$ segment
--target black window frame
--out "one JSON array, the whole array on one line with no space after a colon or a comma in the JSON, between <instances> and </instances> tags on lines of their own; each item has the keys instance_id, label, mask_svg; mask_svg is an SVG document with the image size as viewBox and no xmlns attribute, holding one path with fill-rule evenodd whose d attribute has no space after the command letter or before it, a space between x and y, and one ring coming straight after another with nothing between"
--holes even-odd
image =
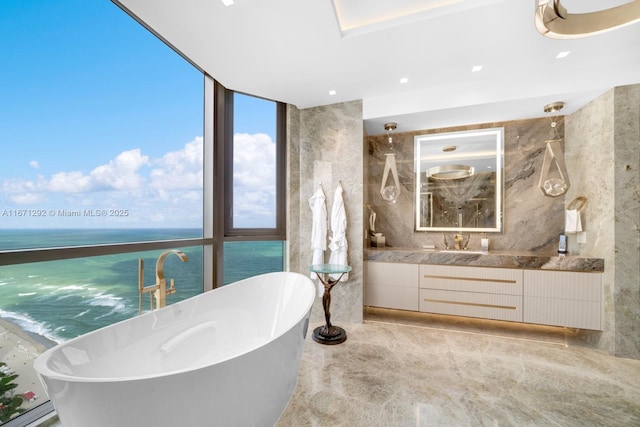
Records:
<instances>
[{"instance_id":1,"label":"black window frame","mask_svg":"<svg viewBox=\"0 0 640 427\"><path fill-rule=\"evenodd\" d=\"M224 98L215 104L224 110L219 112L218 119L224 122L216 121L216 128L221 130L215 135L223 137L223 142L216 141L216 145L222 144L224 146L217 163L218 167L223 169L222 181L223 185L222 191L223 197L221 201L224 208L223 241L280 240L285 240L286 232L286 217L285 213L286 193L286 142L286 104L253 95L226 89L222 85L218 85L217 95ZM239 228L234 226L233 213L233 182L234 136L234 97L236 93L273 102L276 106L276 191L275 226L267 228Z\"/></svg>"},{"instance_id":2,"label":"black window frame","mask_svg":"<svg viewBox=\"0 0 640 427\"><path fill-rule=\"evenodd\" d=\"M217 243L215 252L214 287L222 286L224 282L224 243L238 241L286 241L286 104L276 101L276 125L276 223L274 228L237 228L233 226L233 161L234 131L233 127L234 119L233 113L234 109L233 97L234 93L240 93L258 98L254 95L238 92L228 89L215 80L214 87L214 153L213 193L214 205L213 220L214 238Z\"/></svg>"}]
</instances>

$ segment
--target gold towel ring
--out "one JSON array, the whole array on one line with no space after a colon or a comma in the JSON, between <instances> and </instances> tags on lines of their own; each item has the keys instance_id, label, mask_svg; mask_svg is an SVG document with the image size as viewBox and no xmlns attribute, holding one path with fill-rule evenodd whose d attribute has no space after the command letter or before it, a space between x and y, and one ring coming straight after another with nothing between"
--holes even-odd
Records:
<instances>
[{"instance_id":1,"label":"gold towel ring","mask_svg":"<svg viewBox=\"0 0 640 427\"><path fill-rule=\"evenodd\" d=\"M580 196L572 200L569 205L568 204L567 210L571 210L576 209L574 210L580 211L585 205L587 201L586 197ZM581 204L577 207L575 206L579 203Z\"/></svg>"}]
</instances>

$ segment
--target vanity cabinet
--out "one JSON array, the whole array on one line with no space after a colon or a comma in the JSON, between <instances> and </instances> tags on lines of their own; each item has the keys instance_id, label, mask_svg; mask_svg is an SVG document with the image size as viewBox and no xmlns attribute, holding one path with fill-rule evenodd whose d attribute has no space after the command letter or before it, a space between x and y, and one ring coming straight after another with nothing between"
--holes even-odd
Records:
<instances>
[{"instance_id":1,"label":"vanity cabinet","mask_svg":"<svg viewBox=\"0 0 640 427\"><path fill-rule=\"evenodd\" d=\"M522 302L523 288L523 271L519 269L453 266L437 265L420 265L420 294L419 311L433 313L522 322L523 318Z\"/></svg>"},{"instance_id":2,"label":"vanity cabinet","mask_svg":"<svg viewBox=\"0 0 640 427\"><path fill-rule=\"evenodd\" d=\"M364 294L365 305L371 306L416 311L418 311L418 264L374 262L365 262L365 296Z\"/></svg>"},{"instance_id":3,"label":"vanity cabinet","mask_svg":"<svg viewBox=\"0 0 640 427\"><path fill-rule=\"evenodd\" d=\"M603 306L602 273L513 268L485 267L366 261L365 266L365 305L370 306L443 314L585 329L602 330Z\"/></svg>"},{"instance_id":4,"label":"vanity cabinet","mask_svg":"<svg viewBox=\"0 0 640 427\"><path fill-rule=\"evenodd\" d=\"M525 284L524 293L524 321L530 323L570 327L584 329L602 330L602 274L594 273L576 272L524 270L524 277Z\"/></svg>"}]
</instances>

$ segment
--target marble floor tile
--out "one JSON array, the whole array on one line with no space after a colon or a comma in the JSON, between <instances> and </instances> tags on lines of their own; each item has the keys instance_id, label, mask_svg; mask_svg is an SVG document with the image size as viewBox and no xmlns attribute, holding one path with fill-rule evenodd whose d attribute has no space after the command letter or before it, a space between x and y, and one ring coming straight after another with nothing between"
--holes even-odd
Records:
<instances>
[{"instance_id":1,"label":"marble floor tile","mask_svg":"<svg viewBox=\"0 0 640 427\"><path fill-rule=\"evenodd\" d=\"M573 345L574 331L558 328L541 328L498 322L465 320L458 318L407 316L408 314L368 313L364 324L338 324L347 330L348 338L345 343L333 346L320 345L307 336L297 386L289 405L278 422L277 427L332 426L634 426L640 425L640 361L616 358L591 348Z\"/></svg>"},{"instance_id":2,"label":"marble floor tile","mask_svg":"<svg viewBox=\"0 0 640 427\"><path fill-rule=\"evenodd\" d=\"M640 361L613 357L597 350L579 345L575 331L565 329L384 310L367 309L364 324L337 324L347 329L348 339L343 344L331 346L321 345L311 340L311 332L317 325L310 325L305 343L296 390L276 427L318 427L525 426L640 426ZM61 426L55 419L40 426Z\"/></svg>"}]
</instances>

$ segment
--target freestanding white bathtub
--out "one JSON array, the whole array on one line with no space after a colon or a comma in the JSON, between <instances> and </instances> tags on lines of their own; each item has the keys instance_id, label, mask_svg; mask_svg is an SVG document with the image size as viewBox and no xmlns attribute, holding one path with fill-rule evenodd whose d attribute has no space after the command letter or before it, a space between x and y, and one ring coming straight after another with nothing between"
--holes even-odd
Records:
<instances>
[{"instance_id":1,"label":"freestanding white bathtub","mask_svg":"<svg viewBox=\"0 0 640 427\"><path fill-rule=\"evenodd\" d=\"M308 277L300 274L283 272L255 276L84 335L52 348L38 357L34 366L43 383L64 427L165 426L197 427L214 426L273 426L285 409L296 385L299 365L316 288Z\"/></svg>"}]
</instances>

